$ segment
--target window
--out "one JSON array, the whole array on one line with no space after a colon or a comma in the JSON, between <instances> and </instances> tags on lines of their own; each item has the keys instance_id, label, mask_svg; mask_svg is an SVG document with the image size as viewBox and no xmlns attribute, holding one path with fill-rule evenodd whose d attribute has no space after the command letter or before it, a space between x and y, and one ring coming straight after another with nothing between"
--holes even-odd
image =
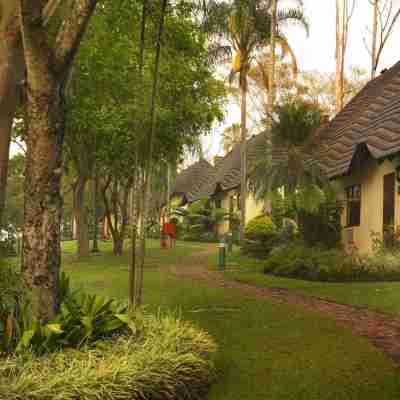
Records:
<instances>
[{"instance_id":1,"label":"window","mask_svg":"<svg viewBox=\"0 0 400 400\"><path fill-rule=\"evenodd\" d=\"M346 189L347 207L347 226L351 227L360 225L361 203L361 185L352 185Z\"/></svg>"}]
</instances>

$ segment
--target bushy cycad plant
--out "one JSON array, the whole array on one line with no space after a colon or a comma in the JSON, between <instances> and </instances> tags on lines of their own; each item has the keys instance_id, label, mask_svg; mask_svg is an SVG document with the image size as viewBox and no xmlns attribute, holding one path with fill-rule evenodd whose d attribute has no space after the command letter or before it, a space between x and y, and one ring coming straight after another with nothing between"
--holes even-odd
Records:
<instances>
[{"instance_id":1,"label":"bushy cycad plant","mask_svg":"<svg viewBox=\"0 0 400 400\"><path fill-rule=\"evenodd\" d=\"M334 188L327 178L318 161L318 153L320 149L320 139L318 135L318 129L321 124L321 112L318 106L301 100L294 100L277 107L276 114L272 126L272 141L273 153L272 160L266 157L266 151L261 147L256 150L256 159L250 171L250 184L257 198L266 198L279 191L286 198L292 198L297 208L316 209L323 202L332 199L334 192Z\"/></svg>"}]
</instances>

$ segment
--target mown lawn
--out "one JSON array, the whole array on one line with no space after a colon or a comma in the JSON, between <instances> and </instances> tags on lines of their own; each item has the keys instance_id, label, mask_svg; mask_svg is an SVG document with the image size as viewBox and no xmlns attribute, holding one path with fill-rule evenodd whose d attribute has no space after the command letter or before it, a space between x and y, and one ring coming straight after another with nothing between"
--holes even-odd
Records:
<instances>
[{"instance_id":1,"label":"mown lawn","mask_svg":"<svg viewBox=\"0 0 400 400\"><path fill-rule=\"evenodd\" d=\"M242 256L237 248L233 253L228 255L226 277L235 280L256 285L274 288L282 288L293 289L306 295L319 297L335 301L339 303L368 308L393 314L400 314L400 282L386 282L368 283L370 282L340 283L312 282L308 281L273 276L262 273L263 267L263 262ZM213 267L216 268L216 263L210 260Z\"/></svg>"},{"instance_id":2,"label":"mown lawn","mask_svg":"<svg viewBox=\"0 0 400 400\"><path fill-rule=\"evenodd\" d=\"M144 300L149 311L166 310L175 310L212 334L220 347L216 361L219 372L218 380L211 389L208 400L244 400L264 399L307 400L396 399L400 394L399 372L394 363L363 338L354 337L348 329L338 327L333 320L304 310L300 307L277 304L265 299L257 299L234 290L208 287L206 284L176 277L168 273L165 267L172 264L185 268L181 261L183 256L199 249L202 245L178 243L174 250L158 250L158 243L154 241L148 253L149 257L145 273ZM70 275L75 286L105 295L125 297L127 292L128 256L114 257L109 244L102 244L103 254L92 257L83 262L76 262L72 254L73 246L64 243L63 268ZM210 266L215 260L213 256L209 258Z\"/></svg>"}]
</instances>

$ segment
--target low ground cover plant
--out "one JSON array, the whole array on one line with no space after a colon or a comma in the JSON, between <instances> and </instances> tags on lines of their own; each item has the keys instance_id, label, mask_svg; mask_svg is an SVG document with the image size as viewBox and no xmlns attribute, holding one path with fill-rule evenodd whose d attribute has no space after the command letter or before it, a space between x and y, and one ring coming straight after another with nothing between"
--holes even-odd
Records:
<instances>
[{"instance_id":1,"label":"low ground cover plant","mask_svg":"<svg viewBox=\"0 0 400 400\"><path fill-rule=\"evenodd\" d=\"M330 281L334 282L347 281L389 281L400 280L400 254L381 253L367 256L359 255L345 255L341 249L329 249L317 247L308 247L301 243L298 243L275 248L265 262L264 273L280 276L297 278L316 281Z\"/></svg>"},{"instance_id":2,"label":"low ground cover plant","mask_svg":"<svg viewBox=\"0 0 400 400\"><path fill-rule=\"evenodd\" d=\"M101 296L71 291L69 280L64 274L61 278L61 308L55 319L43 324L31 316L30 302L25 293L19 274L12 270L1 269L0 277L0 312L0 400L49 400L53 399L74 400L104 399L117 400L199 399L203 397L215 375L212 356L217 346L208 334L173 315L149 315L139 312L129 313L125 303Z\"/></svg>"},{"instance_id":3,"label":"low ground cover plant","mask_svg":"<svg viewBox=\"0 0 400 400\"><path fill-rule=\"evenodd\" d=\"M0 365L0 399L15 400L29 399L34 400L60 399L67 400L82 399L137 400L178 399L187 400L204 398L204 394L215 376L212 356L216 349L216 345L209 335L174 316L148 316L144 318L142 334L137 337L124 335L98 341L95 346L53 352L41 357L29 353L4 359Z\"/></svg>"}]
</instances>

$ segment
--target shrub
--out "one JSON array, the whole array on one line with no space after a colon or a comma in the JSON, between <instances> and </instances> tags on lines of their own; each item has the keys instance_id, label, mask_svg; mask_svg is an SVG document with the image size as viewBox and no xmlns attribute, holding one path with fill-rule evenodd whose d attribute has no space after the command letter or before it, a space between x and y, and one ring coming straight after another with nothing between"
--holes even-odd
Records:
<instances>
[{"instance_id":1,"label":"shrub","mask_svg":"<svg viewBox=\"0 0 400 400\"><path fill-rule=\"evenodd\" d=\"M315 246L331 248L339 247L341 240L341 225L340 218L342 207L336 204L326 204L321 206L317 212L311 212L303 210L298 211L299 232L302 239L306 244L311 247Z\"/></svg>"},{"instance_id":2,"label":"shrub","mask_svg":"<svg viewBox=\"0 0 400 400\"><path fill-rule=\"evenodd\" d=\"M245 235L247 239L252 240L256 240L264 242L267 241L276 235L277 231L276 225L273 223L271 218L267 216L259 216L251 220L250 220L245 229Z\"/></svg>"},{"instance_id":3,"label":"shrub","mask_svg":"<svg viewBox=\"0 0 400 400\"><path fill-rule=\"evenodd\" d=\"M38 400L62 399L67 400L81 399L136 400L179 399L186 400L203 398L210 383L215 377L213 363L211 357L216 350L216 345L208 334L195 328L190 324L179 320L172 316L160 317L147 316L143 320L143 332L140 337L120 336L104 341L98 342L95 347L51 353L39 358L34 355L26 355L3 360L0 367L0 399L19 400L23 399Z\"/></svg>"},{"instance_id":4,"label":"shrub","mask_svg":"<svg viewBox=\"0 0 400 400\"><path fill-rule=\"evenodd\" d=\"M400 263L397 256L385 254L370 256L348 256L338 249L310 248L300 244L294 245L282 246L273 250L264 267L264 272L273 275L298 278L315 281L381 281L400 280Z\"/></svg>"},{"instance_id":5,"label":"shrub","mask_svg":"<svg viewBox=\"0 0 400 400\"><path fill-rule=\"evenodd\" d=\"M26 301L26 297L24 288L20 274L13 269L4 266L0 266L0 353L10 351L15 347L18 333L17 330L18 325L17 323L21 316L21 310L23 305Z\"/></svg>"},{"instance_id":6,"label":"shrub","mask_svg":"<svg viewBox=\"0 0 400 400\"><path fill-rule=\"evenodd\" d=\"M400 252L400 231L399 227L396 228L392 225L384 226L383 233L375 232L371 232L371 235L373 244L373 248L376 253L381 252Z\"/></svg>"},{"instance_id":7,"label":"shrub","mask_svg":"<svg viewBox=\"0 0 400 400\"><path fill-rule=\"evenodd\" d=\"M127 307L125 303L120 302L97 295L91 295L80 292L72 293L69 284L69 279L62 273L60 281L60 296L61 302L60 311L56 318L43 325L37 319L32 316L30 300L25 294L19 275L11 270L3 273L7 277L0 279L0 282L7 282L10 286L0 293L0 340L2 352L23 352L28 349L38 354L54 351L66 347L78 348L82 346L111 336L117 333L136 332L137 324L127 312Z\"/></svg>"},{"instance_id":8,"label":"shrub","mask_svg":"<svg viewBox=\"0 0 400 400\"><path fill-rule=\"evenodd\" d=\"M272 248L276 243L278 234L276 226L268 216L259 216L249 221L245 230L245 240L242 249L243 254L257 258L263 258L267 257Z\"/></svg>"}]
</instances>

